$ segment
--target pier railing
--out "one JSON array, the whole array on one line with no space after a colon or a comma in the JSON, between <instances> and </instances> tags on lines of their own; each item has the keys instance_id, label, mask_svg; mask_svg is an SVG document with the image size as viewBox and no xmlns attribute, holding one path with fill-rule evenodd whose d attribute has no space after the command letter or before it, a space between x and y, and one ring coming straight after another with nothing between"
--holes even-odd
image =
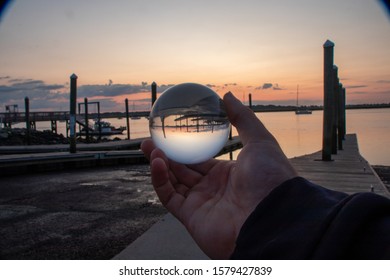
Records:
<instances>
[{"instance_id":1,"label":"pier railing","mask_svg":"<svg viewBox=\"0 0 390 280\"><path fill-rule=\"evenodd\" d=\"M59 111L55 112L30 112L29 115L30 121L34 122L41 121L64 121L69 119L69 112L65 111ZM0 113L0 121L5 124L14 123L25 122L26 120L26 113L24 112L6 112L4 113Z\"/></svg>"},{"instance_id":2,"label":"pier railing","mask_svg":"<svg viewBox=\"0 0 390 280\"><path fill-rule=\"evenodd\" d=\"M64 121L69 120L69 111L56 111L52 112L30 112L29 117L31 122L46 121ZM4 124L10 124L24 122L26 121L26 112L11 112L13 113L5 112L0 112L0 122ZM126 116L126 112L110 112L106 113L101 113L99 118L117 118ZM129 112L129 117L147 117L150 113L146 111L140 111L138 112ZM88 115L90 119L94 119L98 117L98 113L89 113ZM80 116L84 116L84 114L80 114Z\"/></svg>"}]
</instances>

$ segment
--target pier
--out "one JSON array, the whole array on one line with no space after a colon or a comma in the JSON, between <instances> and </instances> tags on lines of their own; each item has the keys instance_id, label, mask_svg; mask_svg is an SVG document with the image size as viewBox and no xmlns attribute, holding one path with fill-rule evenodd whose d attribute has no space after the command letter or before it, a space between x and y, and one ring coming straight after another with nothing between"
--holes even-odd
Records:
<instances>
[{"instance_id":1,"label":"pier","mask_svg":"<svg viewBox=\"0 0 390 280\"><path fill-rule=\"evenodd\" d=\"M105 143L82 144L77 145L78 153L69 153L70 146L66 144L48 145L12 146L0 146L0 176L18 175L26 173L53 171L68 169L72 169L123 164L143 164L148 163L140 149L141 142L146 138L141 139L127 140L104 142ZM228 140L218 155L229 153L241 148L242 146L239 137L234 137Z\"/></svg>"}]
</instances>

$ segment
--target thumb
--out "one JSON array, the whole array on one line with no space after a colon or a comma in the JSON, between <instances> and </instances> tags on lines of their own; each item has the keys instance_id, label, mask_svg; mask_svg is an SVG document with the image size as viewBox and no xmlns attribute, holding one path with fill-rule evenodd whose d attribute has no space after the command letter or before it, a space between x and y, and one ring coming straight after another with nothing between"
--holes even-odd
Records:
<instances>
[{"instance_id":1,"label":"thumb","mask_svg":"<svg viewBox=\"0 0 390 280\"><path fill-rule=\"evenodd\" d=\"M227 92L224 97L224 103L227 111L228 117L232 125L236 127L240 136L243 145L245 145L249 142L257 142L260 140L271 140L277 142L272 135L265 127L261 121L256 116L253 111L244 105L230 92Z\"/></svg>"}]
</instances>

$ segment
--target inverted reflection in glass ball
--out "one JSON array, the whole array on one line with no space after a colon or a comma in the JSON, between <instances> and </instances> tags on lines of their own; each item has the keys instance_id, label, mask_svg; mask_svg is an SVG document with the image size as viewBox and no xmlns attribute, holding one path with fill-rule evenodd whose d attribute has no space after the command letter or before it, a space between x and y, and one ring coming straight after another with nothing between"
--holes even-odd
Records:
<instances>
[{"instance_id":1,"label":"inverted reflection in glass ball","mask_svg":"<svg viewBox=\"0 0 390 280\"><path fill-rule=\"evenodd\" d=\"M164 91L156 101L151 111L149 119L149 126L151 135L154 142L157 147L164 151L168 158L180 163L187 164L193 164L205 161L213 157L222 149L226 142L230 131L230 126L222 99L211 89L203 85L192 83L185 83L176 85Z\"/></svg>"}]
</instances>

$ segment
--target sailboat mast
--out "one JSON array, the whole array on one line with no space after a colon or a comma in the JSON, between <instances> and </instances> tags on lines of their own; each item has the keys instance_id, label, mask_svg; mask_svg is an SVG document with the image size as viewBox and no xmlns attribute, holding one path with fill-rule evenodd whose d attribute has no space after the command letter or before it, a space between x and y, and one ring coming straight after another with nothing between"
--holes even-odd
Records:
<instances>
[{"instance_id":1,"label":"sailboat mast","mask_svg":"<svg viewBox=\"0 0 390 280\"><path fill-rule=\"evenodd\" d=\"M297 109L298 107L298 101L299 89L299 85L297 85L297 91L296 104Z\"/></svg>"}]
</instances>

